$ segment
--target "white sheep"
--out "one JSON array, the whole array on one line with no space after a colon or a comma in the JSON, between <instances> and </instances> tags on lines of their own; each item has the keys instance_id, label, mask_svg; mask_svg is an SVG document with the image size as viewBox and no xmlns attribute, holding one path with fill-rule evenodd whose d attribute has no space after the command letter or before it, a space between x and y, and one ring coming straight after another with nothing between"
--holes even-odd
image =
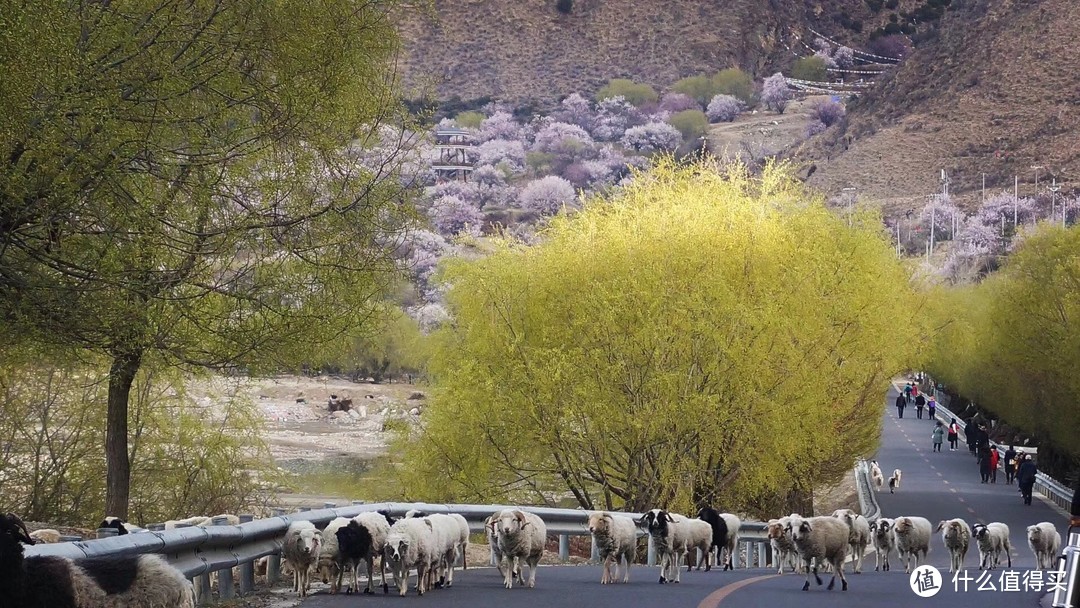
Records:
<instances>
[{"instance_id":1,"label":"white sheep","mask_svg":"<svg viewBox=\"0 0 1080 608\"><path fill-rule=\"evenodd\" d=\"M870 468L871 479L875 487L879 490L881 490L884 484L884 477L881 469L876 461L871 461Z\"/></svg>"},{"instance_id":2,"label":"white sheep","mask_svg":"<svg viewBox=\"0 0 1080 608\"><path fill-rule=\"evenodd\" d=\"M457 523L459 527L459 533L458 550L461 556L462 566L462 570L467 569L467 551L469 543L470 532L470 527L466 519L459 514L449 514Z\"/></svg>"},{"instance_id":3,"label":"white sheep","mask_svg":"<svg viewBox=\"0 0 1080 608\"><path fill-rule=\"evenodd\" d=\"M546 539L546 526L540 517L534 514L514 509L507 509L500 512L496 521L496 531L497 539L502 556L508 563L504 573L504 586L508 589L512 588L512 574L522 562L529 567L529 577L526 586L530 588L535 587L536 568L542 556ZM520 576L524 578L523 570Z\"/></svg>"},{"instance_id":4,"label":"white sheep","mask_svg":"<svg viewBox=\"0 0 1080 608\"><path fill-rule=\"evenodd\" d=\"M972 534L977 544L980 556L980 570L989 570L1000 565L1000 558L1003 550L1008 560L1008 567L1011 568L1011 544L1009 539L1010 531L1006 524L998 522L987 524L976 524L971 527Z\"/></svg>"},{"instance_id":5,"label":"white sheep","mask_svg":"<svg viewBox=\"0 0 1080 608\"><path fill-rule=\"evenodd\" d=\"M1028 546L1034 554L1039 569L1053 569L1061 543L1061 538L1054 524L1049 522L1043 522L1027 527Z\"/></svg>"},{"instance_id":6,"label":"white sheep","mask_svg":"<svg viewBox=\"0 0 1080 608\"><path fill-rule=\"evenodd\" d=\"M910 573L910 558L915 557L915 568L919 566L919 555L925 561L930 548L930 539L932 532L932 527L928 519L915 516L903 516L895 519L894 531L895 543L899 557L904 560L905 568L905 573Z\"/></svg>"},{"instance_id":7,"label":"white sheep","mask_svg":"<svg viewBox=\"0 0 1080 608\"><path fill-rule=\"evenodd\" d=\"M293 590L299 593L300 597L306 597L310 582L310 574L318 562L322 541L322 533L309 521L297 521L290 524L285 534L282 549L282 554L286 562L293 569Z\"/></svg>"},{"instance_id":8,"label":"white sheep","mask_svg":"<svg viewBox=\"0 0 1080 608\"><path fill-rule=\"evenodd\" d=\"M30 532L29 537L33 539L36 544L53 544L61 542L61 535L59 531L54 529L41 529Z\"/></svg>"},{"instance_id":9,"label":"white sheep","mask_svg":"<svg viewBox=\"0 0 1080 608\"><path fill-rule=\"evenodd\" d=\"M823 584L818 572L818 565L826 562L830 564L833 570L833 575L827 588L832 591L838 573L842 584L842 590L847 591L848 585L842 569L848 549L849 526L836 517L819 516L809 518L793 517L788 523L785 529L794 542L806 572L806 580L802 589L806 592L810 587L810 575L812 571L818 585Z\"/></svg>"},{"instance_id":10,"label":"white sheep","mask_svg":"<svg viewBox=\"0 0 1080 608\"><path fill-rule=\"evenodd\" d=\"M696 565L700 571L703 562L707 564L710 562L713 533L713 528L709 523L700 519L690 518L676 514L670 514L675 521L675 535L673 540L676 550L675 582L680 582L679 569L683 555L687 555L688 572Z\"/></svg>"},{"instance_id":11,"label":"white sheep","mask_svg":"<svg viewBox=\"0 0 1080 608\"><path fill-rule=\"evenodd\" d=\"M950 572L957 572L963 568L963 561L970 546L971 530L967 523L960 518L940 521L935 531L942 531L942 540L951 557L950 566Z\"/></svg>"},{"instance_id":12,"label":"white sheep","mask_svg":"<svg viewBox=\"0 0 1080 608\"><path fill-rule=\"evenodd\" d=\"M876 521L870 524L871 538L875 551L875 571L881 570L886 571L890 571L889 555L896 547L896 541L893 530L895 524L893 520L888 518L878 518Z\"/></svg>"},{"instance_id":13,"label":"white sheep","mask_svg":"<svg viewBox=\"0 0 1080 608\"><path fill-rule=\"evenodd\" d=\"M869 523L866 518L850 509L838 509L831 514L845 523L849 529L849 552L852 556L854 573L861 573L863 558L867 547L871 542L871 532Z\"/></svg>"},{"instance_id":14,"label":"white sheep","mask_svg":"<svg viewBox=\"0 0 1080 608\"><path fill-rule=\"evenodd\" d=\"M3 588L3 606L11 608L195 608L194 588L181 572L171 566L162 556L149 554L123 557L103 557L75 560L50 556L24 556L24 545L36 544L21 520L14 514L0 514L0 584Z\"/></svg>"},{"instance_id":15,"label":"white sheep","mask_svg":"<svg viewBox=\"0 0 1080 608\"><path fill-rule=\"evenodd\" d=\"M430 523L433 534L433 552L428 570L429 584L425 585L426 589L452 586L454 564L456 563L460 541L460 529L457 521L449 515L443 514L433 514L422 518Z\"/></svg>"},{"instance_id":16,"label":"white sheep","mask_svg":"<svg viewBox=\"0 0 1080 608\"><path fill-rule=\"evenodd\" d=\"M99 524L98 528L108 528L117 529L117 535L133 534L145 532L148 530L127 522L119 517L112 516L108 516Z\"/></svg>"},{"instance_id":17,"label":"white sheep","mask_svg":"<svg viewBox=\"0 0 1080 608\"><path fill-rule=\"evenodd\" d=\"M434 535L430 522L416 518L404 518L394 523L390 528L383 550L383 559L390 565L400 596L404 597L407 593L410 569L417 568L417 592L422 596L426 590L425 583L428 568L434 554Z\"/></svg>"},{"instance_id":18,"label":"white sheep","mask_svg":"<svg viewBox=\"0 0 1080 608\"><path fill-rule=\"evenodd\" d=\"M792 516L787 516L777 519L772 519L767 522L767 536L770 542L774 563L778 574L783 574L785 565L791 566L794 572L798 570L798 556L797 549L785 529Z\"/></svg>"},{"instance_id":19,"label":"white sheep","mask_svg":"<svg viewBox=\"0 0 1080 608\"><path fill-rule=\"evenodd\" d=\"M204 517L202 522L195 524L198 527L208 527L214 525L214 520L223 518L226 520L224 525L239 525L240 523L239 516L231 514L223 514L215 516L209 517Z\"/></svg>"},{"instance_id":20,"label":"white sheep","mask_svg":"<svg viewBox=\"0 0 1080 608\"><path fill-rule=\"evenodd\" d=\"M211 522L211 518L204 516L195 516L178 520L169 520L165 522L164 527L165 530L171 530L182 526L203 527Z\"/></svg>"},{"instance_id":21,"label":"white sheep","mask_svg":"<svg viewBox=\"0 0 1080 608\"><path fill-rule=\"evenodd\" d=\"M635 557L637 542L635 522L629 517L603 512L591 514L588 521L588 527L596 545L603 564L602 584L614 583L618 581L619 568L626 562L622 583L629 583L629 569Z\"/></svg>"},{"instance_id":22,"label":"white sheep","mask_svg":"<svg viewBox=\"0 0 1080 608\"><path fill-rule=\"evenodd\" d=\"M496 529L498 517L501 512L497 512L485 519L485 532L489 545L490 551L494 557L496 566L499 572L500 576L504 576L502 551L499 547ZM518 582L522 582L519 570L515 569L512 574L514 579Z\"/></svg>"},{"instance_id":23,"label":"white sheep","mask_svg":"<svg viewBox=\"0 0 1080 608\"><path fill-rule=\"evenodd\" d=\"M322 531L322 542L316 567L321 576L324 583L330 583L330 594L336 594L341 586L346 562L339 550L339 545L337 531L348 525L350 519L342 517L337 517L328 524Z\"/></svg>"}]
</instances>

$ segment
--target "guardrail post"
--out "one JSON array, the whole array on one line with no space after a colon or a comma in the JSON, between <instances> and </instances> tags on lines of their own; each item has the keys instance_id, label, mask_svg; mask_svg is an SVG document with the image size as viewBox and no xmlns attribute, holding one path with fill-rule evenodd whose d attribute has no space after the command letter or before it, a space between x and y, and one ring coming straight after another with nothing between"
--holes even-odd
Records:
<instances>
[{"instance_id":1,"label":"guardrail post","mask_svg":"<svg viewBox=\"0 0 1080 608\"><path fill-rule=\"evenodd\" d=\"M235 598L235 591L233 575L233 569L230 567L217 571L219 598L224 600ZM228 526L228 517L214 517L212 520L212 526Z\"/></svg>"},{"instance_id":2,"label":"guardrail post","mask_svg":"<svg viewBox=\"0 0 1080 608\"><path fill-rule=\"evenodd\" d=\"M276 583L281 578L281 559L280 554L275 553L268 556L266 578L268 585ZM275 517L279 517L285 515L284 509L278 508L274 508L271 514Z\"/></svg>"},{"instance_id":3,"label":"guardrail post","mask_svg":"<svg viewBox=\"0 0 1080 608\"><path fill-rule=\"evenodd\" d=\"M165 530L165 523L155 523L147 526L147 530L157 532Z\"/></svg>"},{"instance_id":4,"label":"guardrail post","mask_svg":"<svg viewBox=\"0 0 1080 608\"><path fill-rule=\"evenodd\" d=\"M254 562L246 562L239 565L240 576L239 587L240 594L245 595L254 591L255 584L254 567ZM250 514L243 514L238 516L241 524L250 522L254 520L254 515Z\"/></svg>"},{"instance_id":5,"label":"guardrail post","mask_svg":"<svg viewBox=\"0 0 1080 608\"><path fill-rule=\"evenodd\" d=\"M647 537L647 565L651 567L656 565L656 553L654 541L653 537L650 533Z\"/></svg>"},{"instance_id":6,"label":"guardrail post","mask_svg":"<svg viewBox=\"0 0 1080 608\"><path fill-rule=\"evenodd\" d=\"M595 537L591 536L591 550L590 561L595 563L599 561L599 549Z\"/></svg>"},{"instance_id":7,"label":"guardrail post","mask_svg":"<svg viewBox=\"0 0 1080 608\"><path fill-rule=\"evenodd\" d=\"M767 566L766 543L758 541L757 546L757 564L759 568L764 568Z\"/></svg>"},{"instance_id":8,"label":"guardrail post","mask_svg":"<svg viewBox=\"0 0 1080 608\"><path fill-rule=\"evenodd\" d=\"M98 528L96 531L96 538L100 539L103 538L114 537L118 535L118 530L114 528Z\"/></svg>"},{"instance_id":9,"label":"guardrail post","mask_svg":"<svg viewBox=\"0 0 1080 608\"><path fill-rule=\"evenodd\" d=\"M366 501L360 500L353 500L352 502L351 500L351 504L355 506L360 505L362 505L366 504Z\"/></svg>"},{"instance_id":10,"label":"guardrail post","mask_svg":"<svg viewBox=\"0 0 1080 608\"><path fill-rule=\"evenodd\" d=\"M570 546L568 534L559 534L559 556L561 561L565 562L569 560L569 554Z\"/></svg>"},{"instance_id":11,"label":"guardrail post","mask_svg":"<svg viewBox=\"0 0 1080 608\"><path fill-rule=\"evenodd\" d=\"M210 585L210 578L209 573L204 573L196 577L195 589L197 598L197 605L201 606L208 605L212 602L212 595Z\"/></svg>"},{"instance_id":12,"label":"guardrail post","mask_svg":"<svg viewBox=\"0 0 1080 608\"><path fill-rule=\"evenodd\" d=\"M300 507L298 512L309 512L311 511L311 507Z\"/></svg>"},{"instance_id":13,"label":"guardrail post","mask_svg":"<svg viewBox=\"0 0 1080 608\"><path fill-rule=\"evenodd\" d=\"M60 538L60 542L79 542L83 540L81 536L71 535L62 535Z\"/></svg>"},{"instance_id":14,"label":"guardrail post","mask_svg":"<svg viewBox=\"0 0 1080 608\"><path fill-rule=\"evenodd\" d=\"M332 509L337 508L337 507L336 503L332 502L324 502L323 507L326 509Z\"/></svg>"}]
</instances>

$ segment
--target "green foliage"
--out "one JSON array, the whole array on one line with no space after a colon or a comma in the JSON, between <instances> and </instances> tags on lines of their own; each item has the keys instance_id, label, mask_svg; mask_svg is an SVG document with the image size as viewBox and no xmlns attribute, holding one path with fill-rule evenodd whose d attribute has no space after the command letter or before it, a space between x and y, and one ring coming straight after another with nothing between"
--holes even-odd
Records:
<instances>
[{"instance_id":1,"label":"green foliage","mask_svg":"<svg viewBox=\"0 0 1080 608\"><path fill-rule=\"evenodd\" d=\"M826 64L822 58L816 56L800 57L795 61L791 69L791 78L802 80L823 82L828 80L828 74L826 70Z\"/></svg>"},{"instance_id":2,"label":"green foliage","mask_svg":"<svg viewBox=\"0 0 1080 608\"><path fill-rule=\"evenodd\" d=\"M479 128L485 117L483 113L475 111L465 111L459 113L454 117L454 121L460 126L466 128L471 128L475 129Z\"/></svg>"},{"instance_id":3,"label":"green foliage","mask_svg":"<svg viewBox=\"0 0 1080 608\"><path fill-rule=\"evenodd\" d=\"M1076 362L1080 360L1080 297L1080 229L1045 227L1022 239L1003 269L978 285L941 289L932 295L931 317L937 330L928 345L926 368L954 390L1003 418L1011 425L1053 443L1059 449L1080 460L1080 447L1075 440L1080 434L1080 377L1076 373Z\"/></svg>"},{"instance_id":4,"label":"green foliage","mask_svg":"<svg viewBox=\"0 0 1080 608\"><path fill-rule=\"evenodd\" d=\"M709 122L705 113L700 110L695 110L691 109L679 112L671 116L668 122L673 126L680 131L685 141L691 141L706 135L708 131Z\"/></svg>"},{"instance_id":5,"label":"green foliage","mask_svg":"<svg viewBox=\"0 0 1080 608\"><path fill-rule=\"evenodd\" d=\"M748 105L752 105L755 91L753 80L750 75L738 68L727 68L716 73L711 79L715 87L715 94L726 94L736 97Z\"/></svg>"},{"instance_id":6,"label":"green foliage","mask_svg":"<svg viewBox=\"0 0 1080 608\"><path fill-rule=\"evenodd\" d=\"M377 384L388 378L399 377L406 373L420 373L424 368L426 356L426 342L416 322L397 307L392 307L383 311L363 328L364 334L347 337L347 346L342 354L322 362L322 368L327 371L349 375L355 380L362 381L369 378Z\"/></svg>"},{"instance_id":7,"label":"green foliage","mask_svg":"<svg viewBox=\"0 0 1080 608\"><path fill-rule=\"evenodd\" d=\"M656 92L649 84L637 83L629 79L612 79L605 86L600 89L596 95L596 100L599 101L613 97L620 96L624 97L626 101L636 106L640 106L646 103L654 102L659 98Z\"/></svg>"},{"instance_id":8,"label":"green foliage","mask_svg":"<svg viewBox=\"0 0 1080 608\"><path fill-rule=\"evenodd\" d=\"M391 65L398 47L391 16L396 3L343 0L310 4L253 0L170 2L131 0L123 3L19 3L5 8L0 37L0 115L5 116L0 138L0 244L0 314L19 334L59 348L75 347L109 358L111 425L105 444L110 463L107 511L118 516L126 515L129 468L125 453L128 394L144 360L189 369L230 367L271 368L308 359L347 329L362 325L378 296L389 287L396 273L392 236L413 218L396 174L402 157L382 128L402 119Z\"/></svg>"},{"instance_id":9,"label":"green foliage","mask_svg":"<svg viewBox=\"0 0 1080 608\"><path fill-rule=\"evenodd\" d=\"M717 86L709 76L703 75L697 75L681 79L672 85L672 90L689 96L693 98L704 107L718 92Z\"/></svg>"},{"instance_id":10,"label":"green foliage","mask_svg":"<svg viewBox=\"0 0 1080 608\"><path fill-rule=\"evenodd\" d=\"M754 97L754 84L752 79L748 74L737 68L727 68L716 73L711 76L697 75L681 79L672 86L673 91L691 96L704 107L718 94L724 94L736 97L745 103L750 104Z\"/></svg>"},{"instance_id":11,"label":"green foliage","mask_svg":"<svg viewBox=\"0 0 1080 608\"><path fill-rule=\"evenodd\" d=\"M873 452L879 435L881 396L892 374L909 365L913 342L894 338L911 334L914 296L875 215L858 215L852 228L800 188L786 168L768 167L760 178L751 178L739 167L723 173L708 165L678 166L665 160L608 200L594 199L579 213L553 218L541 244L528 248L504 241L492 255L476 261L458 260L445 269L454 324L438 331L431 369L435 389L419 430L404 434L395 452L406 454L399 472L408 499L553 504L570 492L583 508L643 510L657 505L684 512L704 501L763 513L778 498L845 474L853 458Z\"/></svg>"},{"instance_id":12,"label":"green foliage","mask_svg":"<svg viewBox=\"0 0 1080 608\"><path fill-rule=\"evenodd\" d=\"M573 0L557 0L556 4L556 8L560 13L565 14L571 14L573 7Z\"/></svg>"},{"instance_id":13,"label":"green foliage","mask_svg":"<svg viewBox=\"0 0 1080 608\"><path fill-rule=\"evenodd\" d=\"M536 175L542 175L549 174L554 170L556 158L556 154L536 151L531 151L526 153L526 165L531 172Z\"/></svg>"},{"instance_id":14,"label":"green foliage","mask_svg":"<svg viewBox=\"0 0 1080 608\"><path fill-rule=\"evenodd\" d=\"M0 451L0 510L15 512L29 520L93 527L104 513L105 459L101 447L104 441L108 366L103 361L42 363L57 354L6 349L0 367L0 441L6 448ZM250 511L259 504L266 490L279 479L261 436L261 418L250 403L237 399L227 385L211 395L219 405L212 409L199 405L185 387L194 380L147 364L134 384L130 414L132 478L131 520L146 523L191 515Z\"/></svg>"}]
</instances>

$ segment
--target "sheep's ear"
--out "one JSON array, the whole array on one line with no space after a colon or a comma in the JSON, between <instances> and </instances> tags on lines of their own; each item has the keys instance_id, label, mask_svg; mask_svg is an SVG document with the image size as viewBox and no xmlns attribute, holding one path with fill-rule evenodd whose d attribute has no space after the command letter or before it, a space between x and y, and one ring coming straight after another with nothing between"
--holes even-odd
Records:
<instances>
[{"instance_id":1,"label":"sheep's ear","mask_svg":"<svg viewBox=\"0 0 1080 608\"><path fill-rule=\"evenodd\" d=\"M812 530L812 526L810 522L808 521L803 521L800 526L800 530L805 533L806 532L811 532Z\"/></svg>"},{"instance_id":2,"label":"sheep's ear","mask_svg":"<svg viewBox=\"0 0 1080 608\"><path fill-rule=\"evenodd\" d=\"M431 521L428 519L424 519L425 524L429 527L428 528L433 530L433 527Z\"/></svg>"},{"instance_id":3,"label":"sheep's ear","mask_svg":"<svg viewBox=\"0 0 1080 608\"><path fill-rule=\"evenodd\" d=\"M674 523L675 520L672 518L670 514L665 511L663 514L664 518L669 522Z\"/></svg>"},{"instance_id":4,"label":"sheep's ear","mask_svg":"<svg viewBox=\"0 0 1080 608\"><path fill-rule=\"evenodd\" d=\"M514 510L514 516L518 521L520 523L521 527L525 527L528 523L523 512L518 510Z\"/></svg>"},{"instance_id":5,"label":"sheep's ear","mask_svg":"<svg viewBox=\"0 0 1080 608\"><path fill-rule=\"evenodd\" d=\"M605 512L603 515L603 519L605 519L612 523L613 523L614 519L613 515Z\"/></svg>"},{"instance_id":6,"label":"sheep's ear","mask_svg":"<svg viewBox=\"0 0 1080 608\"><path fill-rule=\"evenodd\" d=\"M869 529L872 531L876 531L878 526L877 522L874 522L870 524Z\"/></svg>"},{"instance_id":7,"label":"sheep's ear","mask_svg":"<svg viewBox=\"0 0 1080 608\"><path fill-rule=\"evenodd\" d=\"M938 524L935 530L936 531L941 531L945 525L946 522L943 520L938 523Z\"/></svg>"}]
</instances>

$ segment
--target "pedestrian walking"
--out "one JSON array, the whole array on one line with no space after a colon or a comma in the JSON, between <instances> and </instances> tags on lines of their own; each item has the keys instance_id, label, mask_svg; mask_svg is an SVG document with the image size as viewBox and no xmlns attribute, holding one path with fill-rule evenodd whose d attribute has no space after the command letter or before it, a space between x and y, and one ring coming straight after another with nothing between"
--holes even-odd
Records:
<instances>
[{"instance_id":1,"label":"pedestrian walking","mask_svg":"<svg viewBox=\"0 0 1080 608\"><path fill-rule=\"evenodd\" d=\"M923 415L923 411L926 404L926 398L921 394L915 397L915 402L917 417L918 419L922 419Z\"/></svg>"},{"instance_id":2,"label":"pedestrian walking","mask_svg":"<svg viewBox=\"0 0 1080 608\"><path fill-rule=\"evenodd\" d=\"M985 424L978 424L976 428L975 437L975 444L977 450L984 447L989 447L990 443L988 430Z\"/></svg>"},{"instance_id":3,"label":"pedestrian walking","mask_svg":"<svg viewBox=\"0 0 1080 608\"><path fill-rule=\"evenodd\" d=\"M955 418L952 418L948 430L948 439L950 446L950 451L956 451L958 446L959 430L959 426Z\"/></svg>"},{"instance_id":4,"label":"pedestrian walking","mask_svg":"<svg viewBox=\"0 0 1080 608\"><path fill-rule=\"evenodd\" d=\"M990 478L990 483L996 484L997 471L999 460L999 454L997 449L993 446L989 446L989 456Z\"/></svg>"},{"instance_id":5,"label":"pedestrian walking","mask_svg":"<svg viewBox=\"0 0 1080 608\"><path fill-rule=\"evenodd\" d=\"M1021 458L1016 477L1025 505L1032 505L1032 500L1033 487L1036 480L1037 468L1030 455L1024 454Z\"/></svg>"},{"instance_id":6,"label":"pedestrian walking","mask_svg":"<svg viewBox=\"0 0 1080 608\"><path fill-rule=\"evenodd\" d=\"M912 382L907 382L904 389L903 393L906 401L910 402L912 394Z\"/></svg>"},{"instance_id":7,"label":"pedestrian walking","mask_svg":"<svg viewBox=\"0 0 1080 608\"><path fill-rule=\"evenodd\" d=\"M945 434L945 430L941 422L938 420L932 432L933 448L933 452L940 452Z\"/></svg>"},{"instance_id":8,"label":"pedestrian walking","mask_svg":"<svg viewBox=\"0 0 1080 608\"><path fill-rule=\"evenodd\" d=\"M907 402L903 395L898 395L898 396L895 402L895 405L897 409L898 418L902 420L905 406L906 406Z\"/></svg>"},{"instance_id":9,"label":"pedestrian walking","mask_svg":"<svg viewBox=\"0 0 1080 608\"><path fill-rule=\"evenodd\" d=\"M936 413L937 403L934 396L930 396L927 402L928 416L931 421L936 421Z\"/></svg>"},{"instance_id":10,"label":"pedestrian walking","mask_svg":"<svg viewBox=\"0 0 1080 608\"><path fill-rule=\"evenodd\" d=\"M977 457L975 440L976 430L973 421L966 421L963 431L965 436L966 443L971 454Z\"/></svg>"},{"instance_id":11,"label":"pedestrian walking","mask_svg":"<svg viewBox=\"0 0 1080 608\"><path fill-rule=\"evenodd\" d=\"M1007 485L1011 485L1015 477L1017 465L1017 453L1014 446L1010 445L1004 456L1004 469L1006 476L1006 481Z\"/></svg>"},{"instance_id":12,"label":"pedestrian walking","mask_svg":"<svg viewBox=\"0 0 1080 608\"><path fill-rule=\"evenodd\" d=\"M913 383L912 385L911 398L913 399L917 398L920 394L919 388L917 383Z\"/></svg>"},{"instance_id":13,"label":"pedestrian walking","mask_svg":"<svg viewBox=\"0 0 1080 608\"><path fill-rule=\"evenodd\" d=\"M990 454L991 450L987 446L979 447L978 454L978 462L981 479L981 483L985 484L989 482L990 474Z\"/></svg>"}]
</instances>

